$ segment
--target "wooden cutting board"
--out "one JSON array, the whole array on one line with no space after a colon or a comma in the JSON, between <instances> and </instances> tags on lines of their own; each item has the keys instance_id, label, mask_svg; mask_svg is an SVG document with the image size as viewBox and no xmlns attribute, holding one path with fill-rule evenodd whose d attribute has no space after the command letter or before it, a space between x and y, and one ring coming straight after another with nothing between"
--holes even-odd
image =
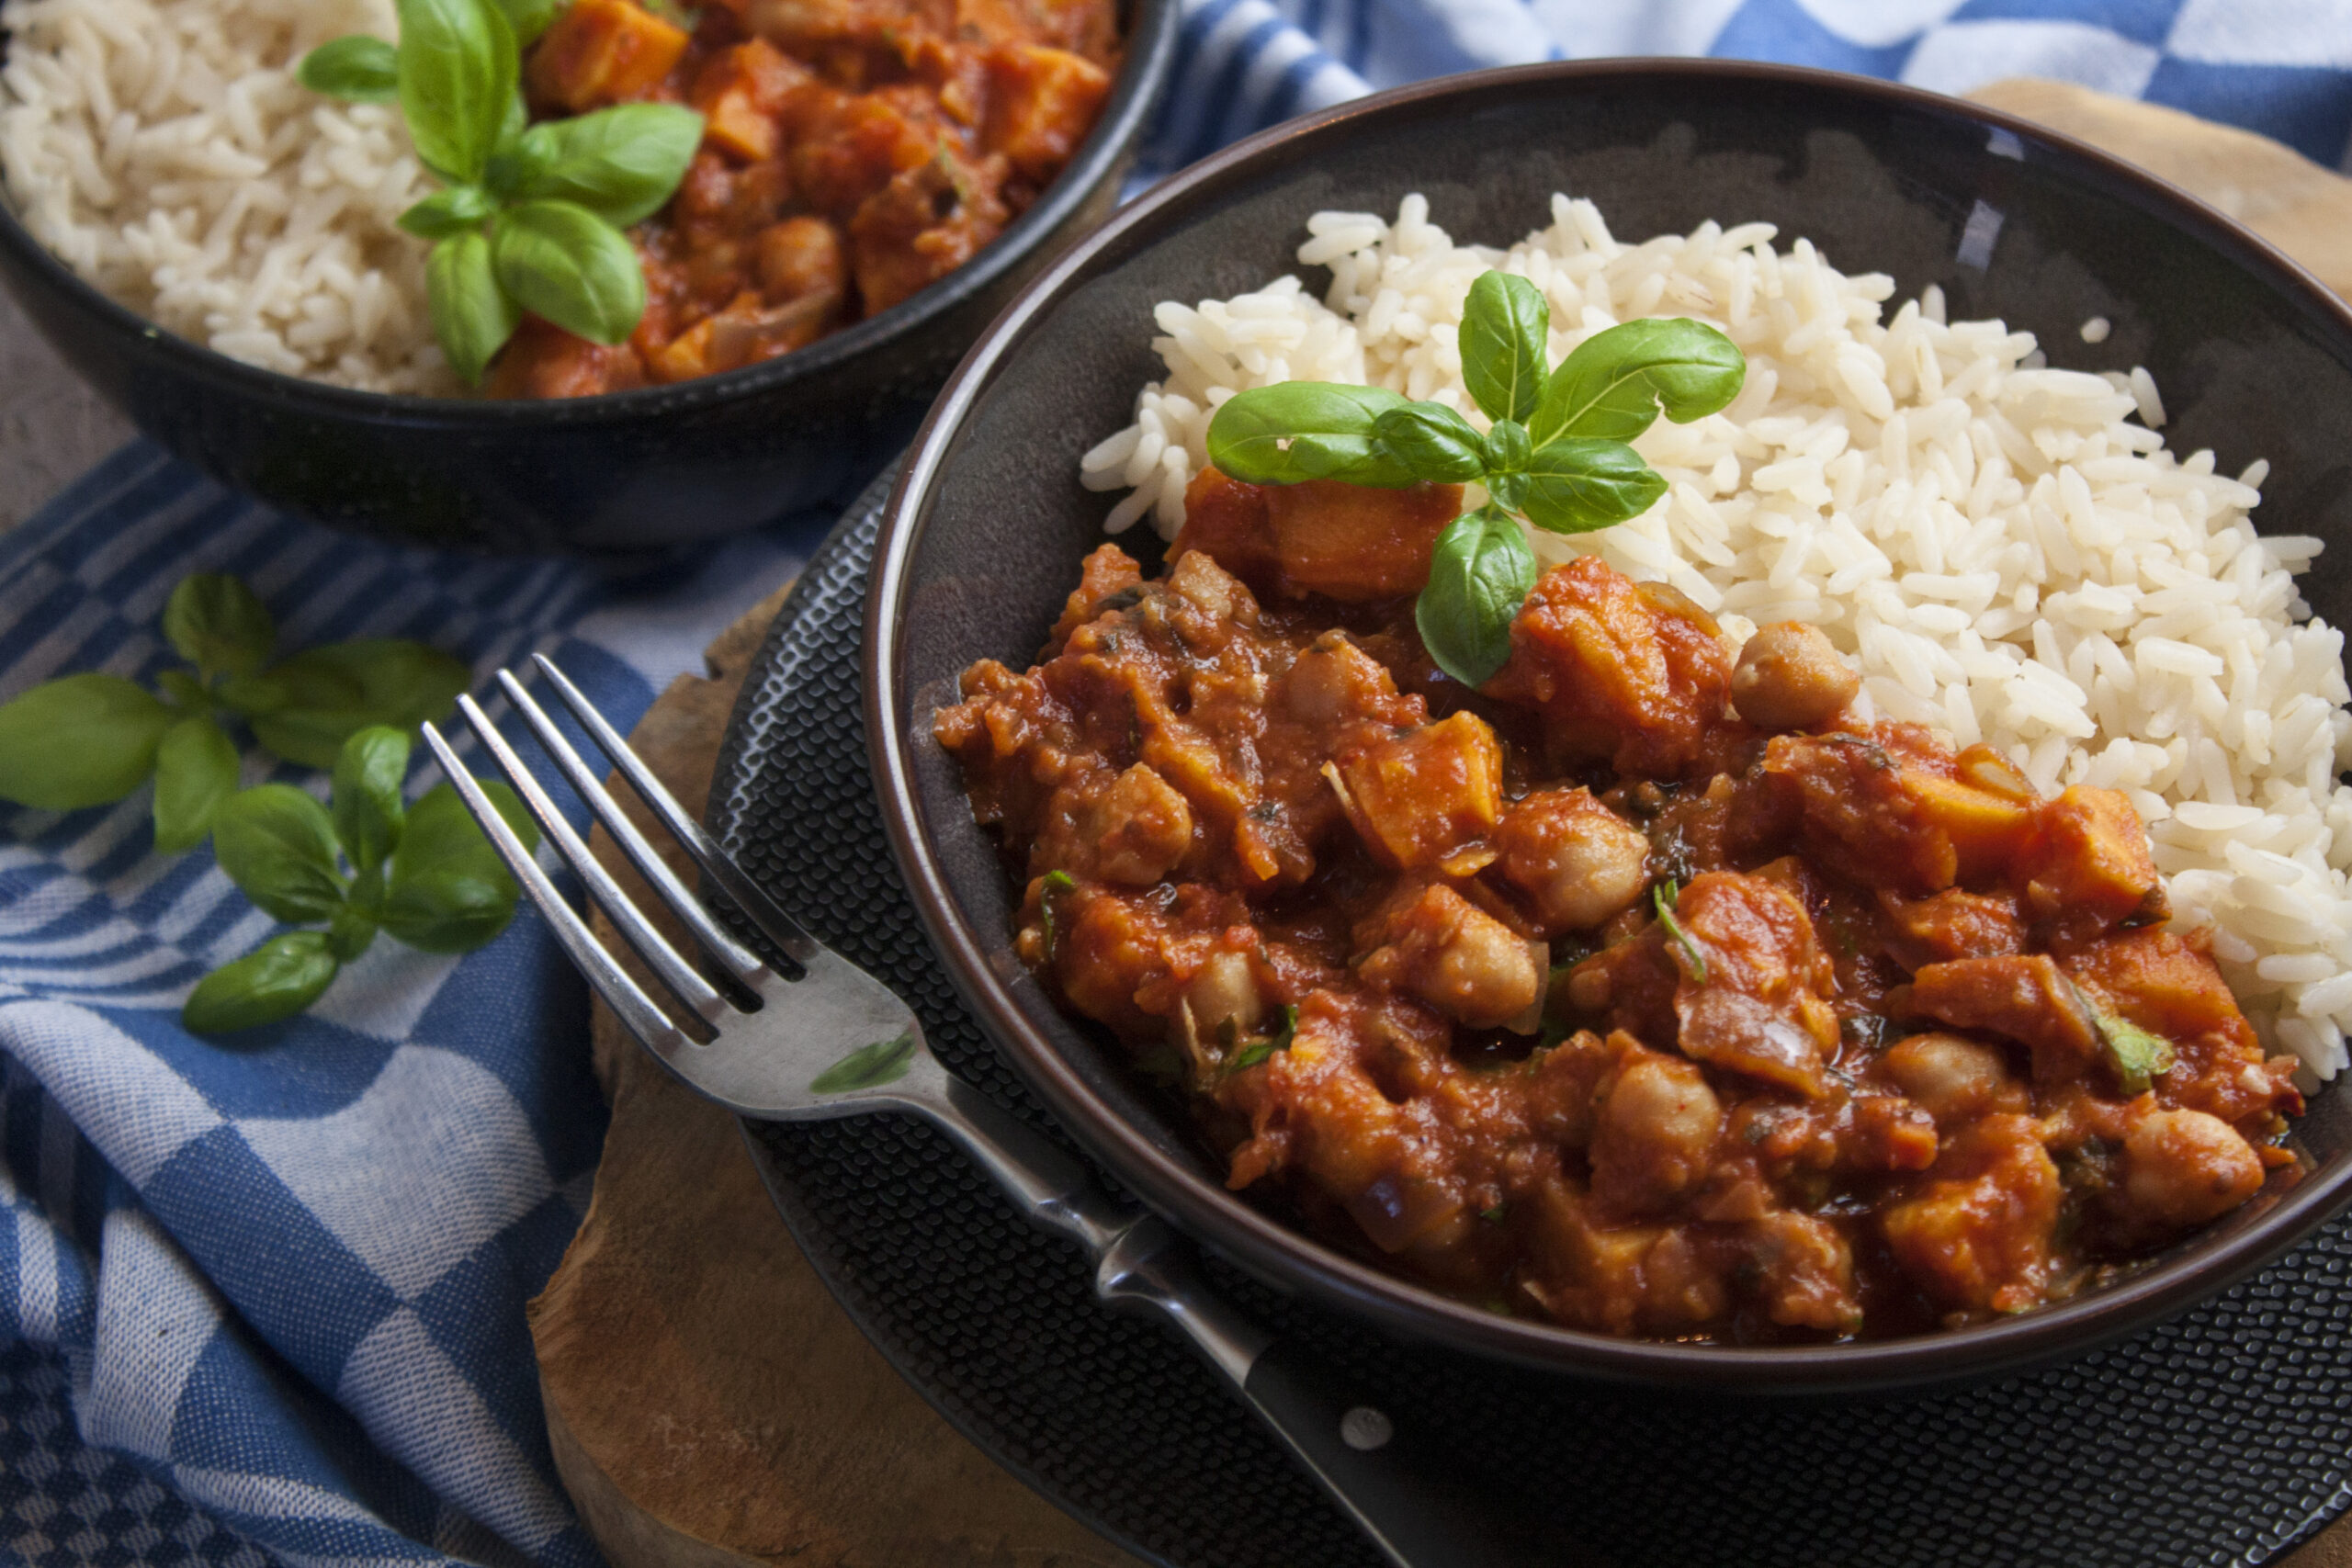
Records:
<instances>
[{"instance_id":1,"label":"wooden cutting board","mask_svg":"<svg viewBox=\"0 0 2352 1568\"><path fill-rule=\"evenodd\" d=\"M771 1563L841 1568L1141 1568L998 1468L922 1403L834 1304L775 1216L728 1116L675 1085L599 1006L593 1027L595 1069L614 1111L587 1218L530 1316L555 1461L590 1530L617 1568L746 1568ZM1975 98L2104 146L2197 193L2281 246L2342 294L2352 288L2352 184L2265 138L2062 84L2018 78L1980 90ZM670 787L699 813L734 696L786 591L781 587L710 647L707 678L681 677L643 718L632 738ZM2286 1568L2352 1568L2352 1521L2343 1522L2287 1560ZM649 908L642 886L599 831L596 851Z\"/></svg>"}]
</instances>

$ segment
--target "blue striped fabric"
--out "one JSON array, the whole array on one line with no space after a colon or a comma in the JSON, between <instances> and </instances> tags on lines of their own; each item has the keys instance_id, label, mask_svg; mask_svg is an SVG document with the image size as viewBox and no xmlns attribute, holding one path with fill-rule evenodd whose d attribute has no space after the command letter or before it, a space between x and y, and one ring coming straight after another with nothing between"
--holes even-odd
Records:
<instances>
[{"instance_id":1,"label":"blue striped fabric","mask_svg":"<svg viewBox=\"0 0 2352 1568\"><path fill-rule=\"evenodd\" d=\"M251 1042L201 1043L176 1028L176 1003L204 969L246 951L270 931L201 852L172 861L150 853L145 794L117 807L64 816L0 808L0 1556L45 1567L458 1561L561 1568L595 1560L555 1482L542 1431L522 1312L577 1224L603 1124L586 1067L582 992L534 919L461 961L378 944L307 1018ZM2266 131L2333 166L2352 132L2352 0L1188 0L1178 79L1146 162L1163 171L1276 119L1408 79L1497 63L1627 52L1735 54L1836 66L1952 90L2029 71L2148 97ZM490 670L539 649L555 653L610 714L631 720L719 627L786 574L824 520L812 516L623 579L571 562L490 562L356 542L268 514L139 445L117 455L0 544L0 699L69 670L144 674L166 661L153 626L171 585L191 570L238 571L264 593L293 646L357 634L421 637Z\"/></svg>"}]
</instances>

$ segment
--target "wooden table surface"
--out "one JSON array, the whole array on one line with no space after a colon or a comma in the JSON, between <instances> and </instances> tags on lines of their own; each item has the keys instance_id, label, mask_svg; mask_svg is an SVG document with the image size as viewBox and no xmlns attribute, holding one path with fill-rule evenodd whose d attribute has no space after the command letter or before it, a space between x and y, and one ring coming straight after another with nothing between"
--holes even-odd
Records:
<instances>
[{"instance_id":1,"label":"wooden table surface","mask_svg":"<svg viewBox=\"0 0 2352 1568\"><path fill-rule=\"evenodd\" d=\"M0 292L0 448L10 459L0 467L0 531L24 520L64 486L134 434L129 423L66 367L37 333L12 299Z\"/></svg>"}]
</instances>

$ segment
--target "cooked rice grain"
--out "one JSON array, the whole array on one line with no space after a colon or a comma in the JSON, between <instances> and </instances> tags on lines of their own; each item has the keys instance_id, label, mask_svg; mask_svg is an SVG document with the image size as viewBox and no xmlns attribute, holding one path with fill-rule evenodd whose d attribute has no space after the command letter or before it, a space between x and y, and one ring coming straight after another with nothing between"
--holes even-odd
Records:
<instances>
[{"instance_id":1,"label":"cooked rice grain","mask_svg":"<svg viewBox=\"0 0 2352 1568\"><path fill-rule=\"evenodd\" d=\"M447 394L461 390L433 339L425 299L423 243L394 227L400 212L432 190L394 107L331 103L298 85L291 71L309 49L347 33L397 36L390 0L6 0L0 20L10 35L6 69L0 71L0 159L12 205L34 235L96 287L173 333L261 367L368 390Z\"/></svg>"},{"instance_id":2,"label":"cooked rice grain","mask_svg":"<svg viewBox=\"0 0 2352 1568\"><path fill-rule=\"evenodd\" d=\"M1146 515L1172 538L1214 410L1237 390L1295 378L1363 382L1446 403L1485 427L1461 380L1456 332L1469 283L1490 266L1526 276L1550 300L1555 359L1600 329L1644 315L1692 315L1725 331L1748 357L1747 387L1727 411L1684 426L1660 421L1635 444L1670 488L1643 517L1594 536L1531 535L1547 565L1590 550L1633 578L1668 581L1716 615L1736 642L1774 619L1816 624L1860 664L1868 711L1997 748L2049 792L2078 782L2125 792L2146 819L2181 931L2210 926L2222 968L2267 1043L2295 1053L2323 1079L2344 1067L2352 1006L2352 795L2337 780L2352 750L2341 633L2311 616L2292 581L2322 548L2312 537L2260 537L2249 521L2267 464L2230 479L2203 450L2179 459L2156 434L2165 412L2147 370L2096 375L2047 367L2033 337L1995 321L1948 321L1939 288L1887 313L1891 277L1840 274L1802 237L1783 253L1764 223L1620 243L1591 202L1554 197L1551 225L1506 251L1453 244L1416 194L1390 223L1368 213L1316 213L1297 259L1333 271L1322 300L1291 276L1229 300L1158 306L1155 346L1169 373L1138 394L1134 423L1084 456L1080 475L1091 489L1128 490L1107 521L1114 533Z\"/></svg>"}]
</instances>

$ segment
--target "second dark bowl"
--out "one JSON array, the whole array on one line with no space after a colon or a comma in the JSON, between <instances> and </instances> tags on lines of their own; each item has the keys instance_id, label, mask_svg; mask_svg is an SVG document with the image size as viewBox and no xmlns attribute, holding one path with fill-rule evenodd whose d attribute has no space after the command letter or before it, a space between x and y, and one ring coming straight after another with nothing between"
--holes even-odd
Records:
<instances>
[{"instance_id":1,"label":"second dark bowl","mask_svg":"<svg viewBox=\"0 0 2352 1568\"><path fill-rule=\"evenodd\" d=\"M394 396L344 389L255 368L162 331L82 280L32 237L0 200L0 279L65 361L148 435L210 476L285 511L339 527L433 546L507 551L632 554L757 527L819 501L838 500L898 448L959 357L995 315L1066 243L1110 213L1174 64L1177 0L1128 0L1123 67L1093 130L1038 201L963 267L889 310L777 360L692 381L572 400L516 401Z\"/></svg>"},{"instance_id":2,"label":"second dark bowl","mask_svg":"<svg viewBox=\"0 0 2352 1568\"><path fill-rule=\"evenodd\" d=\"M2258 525L2332 542L2302 589L2319 614L2342 626L2352 608L2352 313L2298 268L2230 220L2127 164L2005 116L1917 90L1828 73L1734 62L1600 62L1488 72L1393 92L1261 134L1167 182L1074 248L998 320L933 408L885 519L866 616L866 728L885 818L916 905L967 1003L1065 1127L1155 1209L1259 1277L1412 1338L1578 1376L1719 1392L1886 1393L2006 1372L2083 1351L2216 1293L2304 1237L2352 1196L2352 1110L2342 1091L2322 1092L2296 1132L2313 1166L2298 1188L2249 1204L2125 1281L2059 1306L1937 1336L1821 1347L1742 1348L1626 1340L1498 1316L1365 1267L1230 1194L1176 1115L1133 1084L1102 1038L1061 1012L1011 952L1012 892L993 838L974 824L955 764L930 738L932 716L977 658L1026 666L1069 591L1112 501L1078 485L1079 455L1128 421L1136 390L1161 372L1149 346L1155 302L1227 297L1292 271L1306 217L1322 208L1387 212L1416 190L1458 243L1508 244L1544 222L1555 190L1594 198L1621 237L1687 231L1703 220L1776 222L1782 245L1807 235L1844 269L1893 274L1900 300L1939 283L1955 319L1997 317L2038 334L2055 364L2091 370L2148 366L2164 390L2174 449L2212 448L2224 470L2271 459ZM2113 325L2094 349L2076 332L2093 315Z\"/></svg>"}]
</instances>

